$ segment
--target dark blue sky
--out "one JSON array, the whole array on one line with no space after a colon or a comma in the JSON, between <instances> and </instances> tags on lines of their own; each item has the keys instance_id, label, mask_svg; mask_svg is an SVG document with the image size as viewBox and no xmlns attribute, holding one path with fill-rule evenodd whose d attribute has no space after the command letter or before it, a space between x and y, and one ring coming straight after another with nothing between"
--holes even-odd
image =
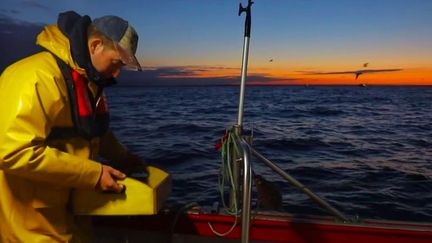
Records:
<instances>
[{"instance_id":1,"label":"dark blue sky","mask_svg":"<svg viewBox=\"0 0 432 243\"><path fill-rule=\"evenodd\" d=\"M432 4L432 0L279 0L255 0L253 7L251 49L249 62L250 72L257 77L279 80L284 77L288 80L300 80L299 71L330 72L350 70L358 68L365 62L370 62L371 67L385 68L422 69L432 69ZM165 0L161 1L139 0L126 1L108 0L103 1L4 0L0 2L0 23L3 27L0 31L2 43L16 30L4 30L7 25L17 26L22 25L26 28L36 28L45 24L55 23L59 12L70 10L89 15L93 18L109 14L118 15L130 21L140 35L138 57L145 68L154 71L169 68L189 73L181 78L213 78L221 80L238 76L241 63L244 17L237 17L238 3L246 5L248 1L224 0ZM432 76L428 71L424 71L426 79ZM215 74L215 67L225 71ZM207 73L202 70L214 70ZM275 60L269 64L269 59Z\"/></svg>"}]
</instances>

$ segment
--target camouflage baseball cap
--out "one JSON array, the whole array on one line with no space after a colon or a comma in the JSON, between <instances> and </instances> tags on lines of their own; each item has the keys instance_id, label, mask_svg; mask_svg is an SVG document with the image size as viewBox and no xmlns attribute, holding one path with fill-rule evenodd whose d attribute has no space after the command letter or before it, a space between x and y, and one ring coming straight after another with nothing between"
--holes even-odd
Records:
<instances>
[{"instance_id":1,"label":"camouflage baseball cap","mask_svg":"<svg viewBox=\"0 0 432 243\"><path fill-rule=\"evenodd\" d=\"M142 69L135 55L137 48L138 39L138 35L134 28L125 20L121 18L116 16L109 15L94 19L93 24L97 30L98 30L113 41L115 47L118 51L122 60L122 62L126 64L126 66L134 70L141 71Z\"/></svg>"}]
</instances>

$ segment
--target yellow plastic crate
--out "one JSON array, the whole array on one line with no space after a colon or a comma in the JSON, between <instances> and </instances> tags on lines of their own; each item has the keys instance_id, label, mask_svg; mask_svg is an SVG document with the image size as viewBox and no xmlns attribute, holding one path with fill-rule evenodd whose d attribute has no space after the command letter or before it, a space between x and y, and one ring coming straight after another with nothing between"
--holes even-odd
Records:
<instances>
[{"instance_id":1,"label":"yellow plastic crate","mask_svg":"<svg viewBox=\"0 0 432 243\"><path fill-rule=\"evenodd\" d=\"M152 166L148 166L148 174L147 181L143 182L132 178L127 178L120 182L126 186L126 192L121 194L100 192L93 190L75 190L72 194L72 202L74 213L78 215L149 215L156 214L161 208L164 202L168 197L171 191L171 178L169 174L162 170Z\"/></svg>"}]
</instances>

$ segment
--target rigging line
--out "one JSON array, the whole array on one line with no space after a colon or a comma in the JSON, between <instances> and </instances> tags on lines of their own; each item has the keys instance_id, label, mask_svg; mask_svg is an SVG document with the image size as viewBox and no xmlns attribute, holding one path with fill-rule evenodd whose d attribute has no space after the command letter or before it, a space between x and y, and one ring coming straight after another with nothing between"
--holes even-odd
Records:
<instances>
[{"instance_id":1,"label":"rigging line","mask_svg":"<svg viewBox=\"0 0 432 243\"><path fill-rule=\"evenodd\" d=\"M238 223L238 217L241 211L238 207L237 191L234 183L234 179L233 174L231 169L232 157L232 152L231 147L238 154L238 149L237 145L235 141L236 135L229 130L227 139L223 143L221 152L222 156L222 162L219 177L219 188L221 196L221 199L225 212L234 217L234 222L230 229L222 233L217 231L210 222L207 222L210 229L214 234L220 237L223 237L229 234L234 230ZM227 179L229 185L230 185L234 195L234 208L228 207L225 202L224 191L225 183Z\"/></svg>"},{"instance_id":2,"label":"rigging line","mask_svg":"<svg viewBox=\"0 0 432 243\"><path fill-rule=\"evenodd\" d=\"M211 224L212 223L208 222L209 227L214 234L221 237L225 236L229 234L234 230L237 225L238 221L238 217L234 215L235 219L234 223L229 230L223 233L221 233L217 232Z\"/></svg>"},{"instance_id":3,"label":"rigging line","mask_svg":"<svg viewBox=\"0 0 432 243\"><path fill-rule=\"evenodd\" d=\"M232 148L237 154L239 150L235 141L236 137L235 133L231 132L228 132L228 135L222 146L222 162L220 171L219 176L219 189L223 206L225 211L230 215L239 216L241 210L238 209L238 201L237 197L238 193L235 186L234 182L234 178L231 166L233 162L232 159ZM224 189L227 184L230 186L234 196L233 207L228 207L225 201L225 191Z\"/></svg>"}]
</instances>

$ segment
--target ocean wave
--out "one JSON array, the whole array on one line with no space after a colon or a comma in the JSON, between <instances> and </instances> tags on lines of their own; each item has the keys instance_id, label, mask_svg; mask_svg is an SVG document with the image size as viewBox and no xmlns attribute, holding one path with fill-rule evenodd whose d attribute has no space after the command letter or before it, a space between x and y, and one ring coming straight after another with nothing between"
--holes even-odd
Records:
<instances>
[{"instance_id":1,"label":"ocean wave","mask_svg":"<svg viewBox=\"0 0 432 243\"><path fill-rule=\"evenodd\" d=\"M261 153L276 163L283 169L346 214L365 217L423 221L432 221L432 109L432 87L371 87L365 90L354 87L248 87L245 102L243 129L246 135L253 129L254 139L253 146ZM237 121L237 87L227 87L141 88L122 87L107 90L113 130L124 144L150 162L165 169L172 174L174 187L169 201L183 203L198 201L205 206L220 200L217 185L221 156L213 147L214 143L222 137L226 129L231 128ZM283 192L284 210L294 214L329 214L263 164L253 159L254 170L278 185Z\"/></svg>"}]
</instances>

